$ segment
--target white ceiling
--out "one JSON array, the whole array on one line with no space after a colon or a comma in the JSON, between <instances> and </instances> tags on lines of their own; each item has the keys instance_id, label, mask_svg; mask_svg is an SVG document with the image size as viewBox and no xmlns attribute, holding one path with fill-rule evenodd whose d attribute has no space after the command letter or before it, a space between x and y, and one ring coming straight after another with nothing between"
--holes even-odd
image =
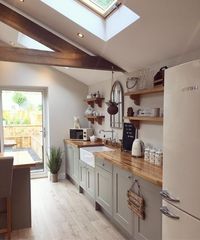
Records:
<instances>
[{"instance_id":1,"label":"white ceiling","mask_svg":"<svg viewBox=\"0 0 200 240\"><path fill-rule=\"evenodd\" d=\"M118 34L113 38L106 42L101 40L43 3L39 0L25 0L23 4L18 0L0 0L0 2L10 4L32 18L77 44L82 46L92 53L99 55L121 67L128 71L130 71L150 65L163 60L179 56L186 53L200 48L200 16L199 12L200 6L200 0L144 0L128 0L124 1L125 5L138 14L141 18L136 22ZM95 78L101 77L99 73L93 72L94 76L86 71L84 75L84 70L75 70L74 77L77 78L85 76L88 80L87 84L95 83ZM82 39L77 38L77 32L81 32L86 36ZM111 73L100 73L105 76ZM91 82L89 79L91 76Z\"/></svg>"},{"instance_id":2,"label":"white ceiling","mask_svg":"<svg viewBox=\"0 0 200 240\"><path fill-rule=\"evenodd\" d=\"M99 82L105 81L111 79L112 79L112 75L111 71L102 71L98 70L82 69L72 68L66 69L62 67L53 67L60 71L71 76L76 79L86 84L87 85L92 85ZM123 73L115 72L114 76L115 78L121 75Z\"/></svg>"}]
</instances>

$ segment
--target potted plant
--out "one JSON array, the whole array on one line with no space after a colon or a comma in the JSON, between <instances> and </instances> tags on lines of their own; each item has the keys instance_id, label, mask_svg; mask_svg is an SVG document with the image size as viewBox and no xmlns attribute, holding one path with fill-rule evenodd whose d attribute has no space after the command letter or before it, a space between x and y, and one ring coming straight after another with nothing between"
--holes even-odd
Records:
<instances>
[{"instance_id":1,"label":"potted plant","mask_svg":"<svg viewBox=\"0 0 200 240\"><path fill-rule=\"evenodd\" d=\"M58 180L58 172L61 166L62 160L62 152L60 148L52 147L50 149L50 155L48 155L48 160L47 165L50 171L50 178L52 182L57 182Z\"/></svg>"}]
</instances>

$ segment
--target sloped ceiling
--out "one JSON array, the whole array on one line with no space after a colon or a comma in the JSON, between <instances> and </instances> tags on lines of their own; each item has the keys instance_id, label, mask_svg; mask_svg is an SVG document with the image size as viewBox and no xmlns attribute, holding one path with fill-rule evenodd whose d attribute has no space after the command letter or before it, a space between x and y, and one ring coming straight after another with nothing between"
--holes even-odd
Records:
<instances>
[{"instance_id":1,"label":"sloped ceiling","mask_svg":"<svg viewBox=\"0 0 200 240\"><path fill-rule=\"evenodd\" d=\"M76 24L63 16L46 5L39 0L25 0L23 3L18 0L8 0L6 1L0 1L0 2L8 4L23 12L26 15L32 18L56 32L62 35L76 44L81 46L91 52L101 56L128 71L132 71L160 61L181 55L194 50L200 48L200 13L199 15L200 4L200 0L161 0L130 0L124 1L125 5L137 13L141 18L136 22L121 32L113 38L106 42L101 40ZM83 32L86 38L81 39L77 38L77 32Z\"/></svg>"},{"instance_id":2,"label":"sloped ceiling","mask_svg":"<svg viewBox=\"0 0 200 240\"><path fill-rule=\"evenodd\" d=\"M54 68L82 82L87 85L91 85L93 84L111 79L111 72L109 71L104 71L87 69L73 68L58 67L54 66ZM18 31L12 28L1 22L0 23L0 34L1 32L0 39L0 46L8 46L14 44L14 47L24 47L20 45L19 45L17 41L18 35ZM115 76L118 76L122 73L115 72Z\"/></svg>"}]
</instances>

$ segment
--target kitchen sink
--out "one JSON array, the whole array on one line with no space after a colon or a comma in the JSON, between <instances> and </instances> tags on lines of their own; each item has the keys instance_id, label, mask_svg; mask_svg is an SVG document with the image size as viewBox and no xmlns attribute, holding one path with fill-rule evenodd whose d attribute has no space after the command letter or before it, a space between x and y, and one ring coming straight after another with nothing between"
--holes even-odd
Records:
<instances>
[{"instance_id":1,"label":"kitchen sink","mask_svg":"<svg viewBox=\"0 0 200 240\"><path fill-rule=\"evenodd\" d=\"M80 160L81 160L86 163L90 166L94 168L95 166L95 157L93 153L96 152L113 151L114 151L113 149L105 146L96 146L92 147L86 147L80 148Z\"/></svg>"}]
</instances>

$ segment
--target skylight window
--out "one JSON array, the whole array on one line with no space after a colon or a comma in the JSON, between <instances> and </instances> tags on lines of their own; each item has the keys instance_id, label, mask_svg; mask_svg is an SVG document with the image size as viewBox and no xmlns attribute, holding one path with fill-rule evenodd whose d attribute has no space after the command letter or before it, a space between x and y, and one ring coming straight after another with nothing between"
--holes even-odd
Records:
<instances>
[{"instance_id":1,"label":"skylight window","mask_svg":"<svg viewBox=\"0 0 200 240\"><path fill-rule=\"evenodd\" d=\"M20 32L19 31L18 36L17 42L21 45L27 48L32 49L47 51L53 51L53 50L44 45L37 41L27 36Z\"/></svg>"},{"instance_id":2,"label":"skylight window","mask_svg":"<svg viewBox=\"0 0 200 240\"><path fill-rule=\"evenodd\" d=\"M134 11L127 7L122 3L118 9L111 14L104 19L100 14L96 14L94 10L93 11L82 2L95 2L96 4L102 2L101 8L108 9L108 6L112 6L121 2L117 0L69 0L71 1L61 0L57 1L53 0L40 0L45 4L52 8L64 16L69 20L72 21L89 32L98 37L104 41L108 41L115 36L120 33L126 28L135 22L141 17L134 12ZM82 28L80 32L86 36L87 32L84 32Z\"/></svg>"},{"instance_id":3,"label":"skylight window","mask_svg":"<svg viewBox=\"0 0 200 240\"><path fill-rule=\"evenodd\" d=\"M103 17L105 18L121 4L120 1L116 0L78 0L81 2L92 10L99 14Z\"/></svg>"}]
</instances>

